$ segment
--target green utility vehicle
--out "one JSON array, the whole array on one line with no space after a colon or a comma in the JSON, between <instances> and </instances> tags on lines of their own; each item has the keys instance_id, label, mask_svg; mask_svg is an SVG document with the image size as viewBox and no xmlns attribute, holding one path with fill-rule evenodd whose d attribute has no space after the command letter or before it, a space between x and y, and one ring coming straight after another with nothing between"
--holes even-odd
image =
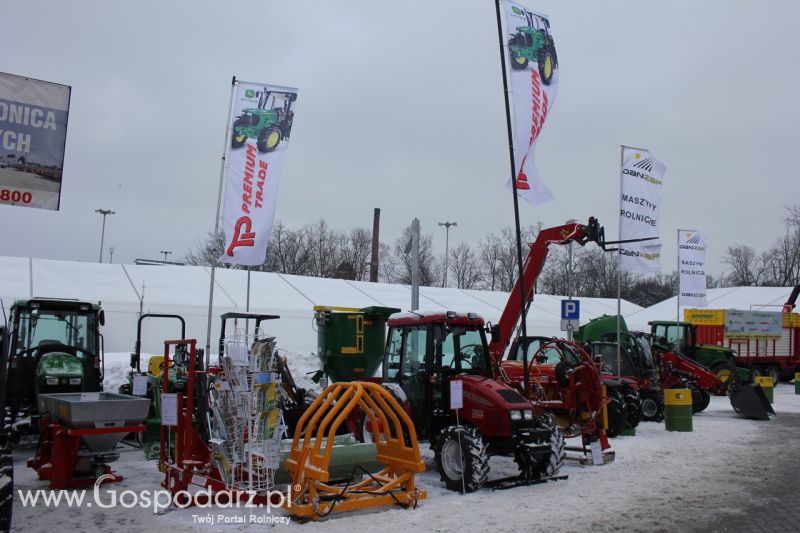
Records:
<instances>
[{"instance_id":1,"label":"green utility vehicle","mask_svg":"<svg viewBox=\"0 0 800 533\"><path fill-rule=\"evenodd\" d=\"M548 19L539 15L526 12L525 14L529 25L516 27L516 32L509 40L510 59L512 68L516 70L528 69L529 62L536 61L541 79L546 86L551 84L554 72L558 65L556 51Z\"/></svg>"},{"instance_id":2,"label":"green utility vehicle","mask_svg":"<svg viewBox=\"0 0 800 533\"><path fill-rule=\"evenodd\" d=\"M44 393L97 392L102 391L103 371L103 344L99 329L104 323L104 313L99 305L75 300L35 298L27 300L18 300L12 305L1 351L6 377L4 395L6 420L11 424L9 436L16 443L21 435L39 435L38 395Z\"/></svg>"},{"instance_id":3,"label":"green utility vehicle","mask_svg":"<svg viewBox=\"0 0 800 533\"><path fill-rule=\"evenodd\" d=\"M265 153L274 151L282 140L289 139L294 113L291 107L297 96L295 92L274 91L264 90L257 92L258 98L258 107L244 109L234 122L231 140L231 147L235 149L243 146L248 138L256 139L256 147L259 152Z\"/></svg>"},{"instance_id":4,"label":"green utility vehicle","mask_svg":"<svg viewBox=\"0 0 800 533\"><path fill-rule=\"evenodd\" d=\"M736 352L729 348L721 346L698 344L695 325L687 322L665 321L650 321L651 333L655 339L665 344L674 346L675 351L707 367L716 374L720 381L725 382L730 378L732 372L736 372L740 381L745 384L751 382L751 373L749 369L736 366Z\"/></svg>"}]
</instances>

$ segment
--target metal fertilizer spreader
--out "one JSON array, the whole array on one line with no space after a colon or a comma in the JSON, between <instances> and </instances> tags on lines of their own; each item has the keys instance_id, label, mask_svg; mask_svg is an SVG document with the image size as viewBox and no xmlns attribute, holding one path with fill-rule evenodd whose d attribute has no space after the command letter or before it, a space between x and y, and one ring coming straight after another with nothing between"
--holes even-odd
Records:
<instances>
[{"instance_id":1,"label":"metal fertilizer spreader","mask_svg":"<svg viewBox=\"0 0 800 533\"><path fill-rule=\"evenodd\" d=\"M103 483L122 481L123 477L113 472L108 465L120 457L113 449L126 434L145 430L142 422L147 416L150 403L149 399L106 392L82 393L40 394L38 398L39 413L43 413L41 420L41 431L35 457L28 460L28 466L36 470L40 480L49 480L52 489L78 488L92 485L103 475Z\"/></svg>"}]
</instances>

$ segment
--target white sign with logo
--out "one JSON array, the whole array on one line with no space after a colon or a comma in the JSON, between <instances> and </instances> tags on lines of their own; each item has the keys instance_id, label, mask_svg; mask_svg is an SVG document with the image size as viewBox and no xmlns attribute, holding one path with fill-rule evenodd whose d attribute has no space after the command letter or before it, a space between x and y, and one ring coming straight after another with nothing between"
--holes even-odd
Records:
<instances>
[{"instance_id":1,"label":"white sign with logo","mask_svg":"<svg viewBox=\"0 0 800 533\"><path fill-rule=\"evenodd\" d=\"M762 311L745 311L729 309L725 311L725 336L733 338L781 338L783 330L782 314L778 312Z\"/></svg>"},{"instance_id":2,"label":"white sign with logo","mask_svg":"<svg viewBox=\"0 0 800 533\"><path fill-rule=\"evenodd\" d=\"M513 103L513 146L517 192L518 196L534 206L553 201L554 197L549 188L545 185L534 164L534 149L541 130L556 97L559 76L557 58L549 20L544 14L528 11L523 5L503 0L506 24L507 61L510 66L509 84ZM513 188L513 182L509 179L506 187Z\"/></svg>"},{"instance_id":3,"label":"white sign with logo","mask_svg":"<svg viewBox=\"0 0 800 533\"><path fill-rule=\"evenodd\" d=\"M273 223L279 182L289 141L298 89L246 82L238 82L229 128L230 143L227 153L225 199L222 225L225 238L224 251L219 261L231 264L246 265L258 265L264 262Z\"/></svg>"},{"instance_id":4,"label":"white sign with logo","mask_svg":"<svg viewBox=\"0 0 800 533\"><path fill-rule=\"evenodd\" d=\"M463 381L454 379L449 382L450 388L450 410L458 410L463 408Z\"/></svg>"},{"instance_id":5,"label":"white sign with logo","mask_svg":"<svg viewBox=\"0 0 800 533\"><path fill-rule=\"evenodd\" d=\"M706 288L706 278L705 261L707 242L706 238L699 232L691 230L678 230L679 263L679 298L682 305L693 307L707 307Z\"/></svg>"}]
</instances>

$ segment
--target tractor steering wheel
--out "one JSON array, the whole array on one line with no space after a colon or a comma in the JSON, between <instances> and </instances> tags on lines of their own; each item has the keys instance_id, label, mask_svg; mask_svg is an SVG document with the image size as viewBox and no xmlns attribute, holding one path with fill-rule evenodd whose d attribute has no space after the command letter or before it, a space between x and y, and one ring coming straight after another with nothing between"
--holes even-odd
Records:
<instances>
[{"instance_id":1,"label":"tractor steering wheel","mask_svg":"<svg viewBox=\"0 0 800 533\"><path fill-rule=\"evenodd\" d=\"M478 357L483 348L481 344L473 343L475 344L469 344L462 346L459 351L450 363L449 368L455 368L456 361L468 361L470 364L470 369L473 365L472 362L477 355ZM472 353L468 353L471 349Z\"/></svg>"},{"instance_id":2,"label":"tractor steering wheel","mask_svg":"<svg viewBox=\"0 0 800 533\"><path fill-rule=\"evenodd\" d=\"M159 364L159 371L161 372L165 371L164 370L165 365L163 359ZM175 361L170 359L168 368L173 368L175 365Z\"/></svg>"}]
</instances>

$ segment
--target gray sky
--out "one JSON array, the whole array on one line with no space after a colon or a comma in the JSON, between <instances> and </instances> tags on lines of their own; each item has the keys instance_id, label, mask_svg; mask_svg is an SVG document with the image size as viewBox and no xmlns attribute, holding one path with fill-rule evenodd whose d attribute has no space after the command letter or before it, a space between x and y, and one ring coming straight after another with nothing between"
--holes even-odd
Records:
<instances>
[{"instance_id":1,"label":"gray sky","mask_svg":"<svg viewBox=\"0 0 800 533\"><path fill-rule=\"evenodd\" d=\"M391 243L415 215L443 250L444 234L437 221L458 221L450 242L474 241L513 222L512 195L504 187L509 171L494 4L493 0L322 1L102 1L4 0L3 5L3 49L0 70L73 86L60 212L0 206L5 255L97 261L101 222L95 208L114 209L106 229L106 247L115 246L114 262L159 257L159 250L173 250L175 259L197 244L213 226L231 78L299 87L297 111L281 185L276 218L293 228L323 217L335 228L371 227L373 207L382 207L382 239ZM710 241L710 270L716 274L726 267L718 261L727 246L743 242L761 251L783 232L784 206L800 203L800 181L789 157L800 145L798 92L800 37L797 27L800 4L788 1L525 1L527 7L549 14L559 57L560 90L536 148L536 164L557 201L537 208L521 203L522 223L556 225L570 218L599 217L610 239L617 235L620 143L648 148L667 165L661 215L664 272L675 269L675 231L678 227L704 230Z\"/></svg>"}]
</instances>

